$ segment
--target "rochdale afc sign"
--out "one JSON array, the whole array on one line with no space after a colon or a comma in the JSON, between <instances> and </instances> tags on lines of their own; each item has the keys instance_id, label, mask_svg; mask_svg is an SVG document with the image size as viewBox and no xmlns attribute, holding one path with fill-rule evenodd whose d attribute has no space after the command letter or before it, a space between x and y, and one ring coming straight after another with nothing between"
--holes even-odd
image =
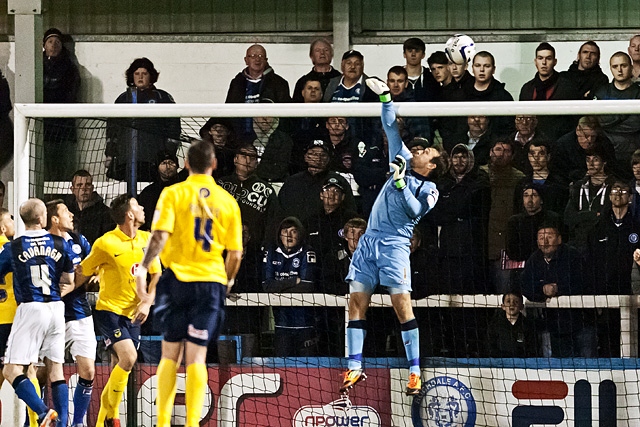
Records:
<instances>
[{"instance_id":1,"label":"rochdale afc sign","mask_svg":"<svg viewBox=\"0 0 640 427\"><path fill-rule=\"evenodd\" d=\"M414 398L411 411L412 422L414 427L475 427L476 413L476 404L470 389L458 379L447 376L439 376L430 379L424 383L421 392Z\"/></svg>"}]
</instances>

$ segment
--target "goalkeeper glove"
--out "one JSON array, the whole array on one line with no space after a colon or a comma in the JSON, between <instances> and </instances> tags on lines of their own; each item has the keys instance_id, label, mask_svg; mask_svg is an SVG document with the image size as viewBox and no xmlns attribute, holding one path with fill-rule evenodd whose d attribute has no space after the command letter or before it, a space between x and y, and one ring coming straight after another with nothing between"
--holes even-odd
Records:
<instances>
[{"instance_id":1,"label":"goalkeeper glove","mask_svg":"<svg viewBox=\"0 0 640 427\"><path fill-rule=\"evenodd\" d=\"M366 83L369 88L375 93L379 96L381 102L391 102L391 96L389 88L386 83L381 80L377 78L370 78L366 79Z\"/></svg>"},{"instance_id":2,"label":"goalkeeper glove","mask_svg":"<svg viewBox=\"0 0 640 427\"><path fill-rule=\"evenodd\" d=\"M389 164L394 171L393 176L395 188L401 191L406 187L406 183L404 179L406 170L406 162L405 158L400 155L397 155L394 160Z\"/></svg>"}]
</instances>

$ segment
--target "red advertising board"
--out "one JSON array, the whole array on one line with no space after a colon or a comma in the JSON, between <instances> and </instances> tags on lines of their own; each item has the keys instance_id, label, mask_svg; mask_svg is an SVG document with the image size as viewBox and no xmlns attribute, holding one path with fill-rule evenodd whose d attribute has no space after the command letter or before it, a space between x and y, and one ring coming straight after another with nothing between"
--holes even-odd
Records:
<instances>
[{"instance_id":1,"label":"red advertising board","mask_svg":"<svg viewBox=\"0 0 640 427\"><path fill-rule=\"evenodd\" d=\"M367 371L368 379L353 390L348 403L340 398L338 391L342 370L327 368L277 368L232 366L234 367L209 367L209 387L202 416L202 426L267 427L288 426L378 426L391 424L390 383L389 369L371 369ZM154 365L142 365L137 368L136 389L138 426L152 427L155 423L155 397L157 388ZM94 388L89 414L89 425L93 425L98 411L100 395L107 380L110 368L106 366L97 366ZM175 403L173 425L184 425L184 369L178 373L178 392ZM64 369L71 387L75 387L74 367ZM124 405L121 420L125 421Z\"/></svg>"}]
</instances>

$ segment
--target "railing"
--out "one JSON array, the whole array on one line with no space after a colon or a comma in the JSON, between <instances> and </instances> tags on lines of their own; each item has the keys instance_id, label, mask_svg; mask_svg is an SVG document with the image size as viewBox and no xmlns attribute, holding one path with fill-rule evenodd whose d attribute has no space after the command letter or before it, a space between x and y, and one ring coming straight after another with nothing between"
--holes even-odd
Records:
<instances>
[{"instance_id":1,"label":"railing","mask_svg":"<svg viewBox=\"0 0 640 427\"><path fill-rule=\"evenodd\" d=\"M622 358L638 357L638 310L640 295L577 295L575 296L563 296L551 298L545 303L538 303L525 301L525 309L530 308L585 308L620 309L620 354ZM248 294L237 294L237 299L227 299L227 306L247 307L252 306L314 306L345 307L345 324L348 320L348 296L339 296L323 294L287 294L265 293L250 293ZM426 298L412 301L414 307L427 308L498 308L502 301L502 295L432 295ZM371 296L371 307L392 307L390 296L377 294Z\"/></svg>"}]
</instances>

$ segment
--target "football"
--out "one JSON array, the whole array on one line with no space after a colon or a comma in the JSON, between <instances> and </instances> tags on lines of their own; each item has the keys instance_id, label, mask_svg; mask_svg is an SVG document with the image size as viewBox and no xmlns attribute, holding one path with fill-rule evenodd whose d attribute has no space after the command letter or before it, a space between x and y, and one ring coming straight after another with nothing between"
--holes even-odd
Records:
<instances>
[{"instance_id":1,"label":"football","mask_svg":"<svg viewBox=\"0 0 640 427\"><path fill-rule=\"evenodd\" d=\"M471 60L475 54L475 45L472 38L463 34L457 34L447 40L445 47L445 52L449 60L459 65L465 65Z\"/></svg>"}]
</instances>

